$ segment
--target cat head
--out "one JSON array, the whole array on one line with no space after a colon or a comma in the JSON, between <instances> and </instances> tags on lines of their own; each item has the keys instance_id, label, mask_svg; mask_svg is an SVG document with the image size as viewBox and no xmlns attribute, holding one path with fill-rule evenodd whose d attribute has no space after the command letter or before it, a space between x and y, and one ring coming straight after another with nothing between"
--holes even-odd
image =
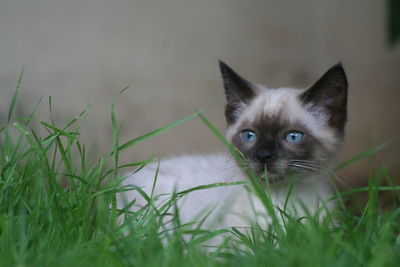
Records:
<instances>
[{"instance_id":1,"label":"cat head","mask_svg":"<svg viewBox=\"0 0 400 267\"><path fill-rule=\"evenodd\" d=\"M263 177L267 170L270 181L277 181L293 174L299 177L304 177L328 167L337 153L342 142L347 116L347 79L342 65L338 64L332 67L313 85L307 89L283 88L272 89L249 82L240 76L224 63L220 61L220 65L227 101L225 111L227 126L226 137L229 142L240 151L247 160L248 164L258 176Z\"/></svg>"}]
</instances>

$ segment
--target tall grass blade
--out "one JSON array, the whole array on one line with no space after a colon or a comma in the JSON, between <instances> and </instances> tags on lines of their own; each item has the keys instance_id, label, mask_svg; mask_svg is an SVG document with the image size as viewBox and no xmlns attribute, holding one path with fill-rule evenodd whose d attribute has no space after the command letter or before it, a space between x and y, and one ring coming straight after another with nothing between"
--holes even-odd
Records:
<instances>
[{"instance_id":1,"label":"tall grass blade","mask_svg":"<svg viewBox=\"0 0 400 267\"><path fill-rule=\"evenodd\" d=\"M254 172L247 163L242 169L244 170L252 185L255 194L262 203L267 211L273 222L272 226L273 225L278 236L282 238L284 234L278 219L277 216L276 211L273 206L269 194L269 182L266 178L266 188L264 188L258 176ZM244 158L235 147L228 142L222 133L219 132L213 124L209 121L201 114L199 116L206 125L216 136L228 149L236 160L243 161ZM252 190L250 187L250 193Z\"/></svg>"},{"instance_id":2,"label":"tall grass blade","mask_svg":"<svg viewBox=\"0 0 400 267\"><path fill-rule=\"evenodd\" d=\"M152 131L139 137L133 139L125 143L118 148L119 151L126 149L132 146L145 140L160 134L168 130L188 121L198 116L214 106L220 102L221 101L217 101L203 109L195 113L177 121L173 123L169 124L165 126Z\"/></svg>"},{"instance_id":3,"label":"tall grass blade","mask_svg":"<svg viewBox=\"0 0 400 267\"><path fill-rule=\"evenodd\" d=\"M12 98L9 109L8 114L8 123L10 123L10 122L14 109L17 99L20 89L20 88L22 81L24 73L25 66L23 66L18 79L16 89L12 97Z\"/></svg>"},{"instance_id":4,"label":"tall grass blade","mask_svg":"<svg viewBox=\"0 0 400 267\"><path fill-rule=\"evenodd\" d=\"M374 154L379 151L383 149L389 144L392 143L389 141L374 147L373 148L359 154L344 162L340 164L336 167L333 169L336 171L340 170L358 161Z\"/></svg>"}]
</instances>

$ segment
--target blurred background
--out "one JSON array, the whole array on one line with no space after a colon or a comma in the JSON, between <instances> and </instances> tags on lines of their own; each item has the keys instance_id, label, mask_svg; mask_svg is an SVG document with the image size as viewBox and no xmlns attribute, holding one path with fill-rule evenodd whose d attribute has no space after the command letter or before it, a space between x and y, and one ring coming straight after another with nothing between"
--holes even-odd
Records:
<instances>
[{"instance_id":1,"label":"blurred background","mask_svg":"<svg viewBox=\"0 0 400 267\"><path fill-rule=\"evenodd\" d=\"M395 16L391 15L399 1L353 0L330 1L326 0L281 1L263 0L207 0L199 1L177 0L64 0L15 0L11 1L1 0L0 5L0 109L3 121L21 69L26 66L18 107L21 113L31 111L43 93L45 101L39 111L39 117L49 119L47 99L51 95L55 121L60 125L78 114L90 103L94 103L89 114L82 122L82 137L93 151L103 153L112 149L110 109L112 101L125 86L131 84L131 88L117 98L117 117L124 122L121 140L125 141L188 115L196 108L202 108L224 96L217 62L221 58L247 79L271 87L289 86L308 87L331 66L339 61L343 63L349 78L349 117L346 141L338 161L344 160L389 140L393 141L389 148L340 172L340 178L351 184L367 180L368 172L383 162L391 168L394 177L399 177L400 98L400 45L396 40ZM163 157L185 153L224 151L223 147L198 118L122 153L121 158L126 161L142 160L156 150ZM205 113L207 117L222 131L224 131L223 102Z\"/></svg>"}]
</instances>

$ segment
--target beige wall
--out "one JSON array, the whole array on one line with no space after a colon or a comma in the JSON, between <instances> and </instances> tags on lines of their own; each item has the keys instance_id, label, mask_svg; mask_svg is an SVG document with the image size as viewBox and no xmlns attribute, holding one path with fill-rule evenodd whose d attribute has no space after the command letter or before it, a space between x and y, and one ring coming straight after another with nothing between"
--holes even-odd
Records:
<instances>
[{"instance_id":1,"label":"beige wall","mask_svg":"<svg viewBox=\"0 0 400 267\"><path fill-rule=\"evenodd\" d=\"M94 105L87 119L82 122L85 139L95 144L94 148L103 152L111 149L110 107L113 99L125 85L132 84L131 89L117 99L118 118L124 120L123 141L192 113L193 108L201 108L224 96L217 66L217 59L223 59L245 77L268 86L308 86L332 64L342 61L348 73L350 85L350 114L347 139L341 160L387 140L398 140L387 152L378 154L393 165L399 162L399 147L400 45L389 47L386 42L385 29L385 1L367 0L348 1L308 0L301 1L213 0L194 1L180 0L113 0L68 0L63 1L47 0L2 0L0 4L0 109L5 112L21 67L25 64L25 76L22 88L20 105L28 111L34 106L41 93L52 96L56 117L61 122L76 115L94 99ZM143 159L156 148L163 156L188 152L223 150L223 148L201 122L197 119L124 153L124 160ZM205 113L220 129L224 130L223 104ZM346 179L350 173L365 173L370 161L363 161L340 175ZM45 103L41 111L42 118L49 118Z\"/></svg>"}]
</instances>

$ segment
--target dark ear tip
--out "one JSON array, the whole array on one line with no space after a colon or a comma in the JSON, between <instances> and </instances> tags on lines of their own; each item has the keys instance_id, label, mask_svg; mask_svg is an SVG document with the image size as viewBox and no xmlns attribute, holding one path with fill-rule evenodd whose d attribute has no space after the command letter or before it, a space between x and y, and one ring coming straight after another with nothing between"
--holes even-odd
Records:
<instances>
[{"instance_id":1,"label":"dark ear tip","mask_svg":"<svg viewBox=\"0 0 400 267\"><path fill-rule=\"evenodd\" d=\"M345 69L344 71L343 64L340 62L336 64L329 69L329 71L331 71L342 74L345 76L346 76Z\"/></svg>"},{"instance_id":2,"label":"dark ear tip","mask_svg":"<svg viewBox=\"0 0 400 267\"><path fill-rule=\"evenodd\" d=\"M342 62L338 62L338 63L331 67L331 69L338 70L345 72L343 66Z\"/></svg>"},{"instance_id":3,"label":"dark ear tip","mask_svg":"<svg viewBox=\"0 0 400 267\"><path fill-rule=\"evenodd\" d=\"M223 72L231 70L231 69L224 61L220 60L218 60L219 65L221 72Z\"/></svg>"},{"instance_id":4,"label":"dark ear tip","mask_svg":"<svg viewBox=\"0 0 400 267\"><path fill-rule=\"evenodd\" d=\"M341 62L339 62L330 68L327 72L335 74L336 77L340 76L342 80L346 87L347 87L347 76L345 71Z\"/></svg>"}]
</instances>

